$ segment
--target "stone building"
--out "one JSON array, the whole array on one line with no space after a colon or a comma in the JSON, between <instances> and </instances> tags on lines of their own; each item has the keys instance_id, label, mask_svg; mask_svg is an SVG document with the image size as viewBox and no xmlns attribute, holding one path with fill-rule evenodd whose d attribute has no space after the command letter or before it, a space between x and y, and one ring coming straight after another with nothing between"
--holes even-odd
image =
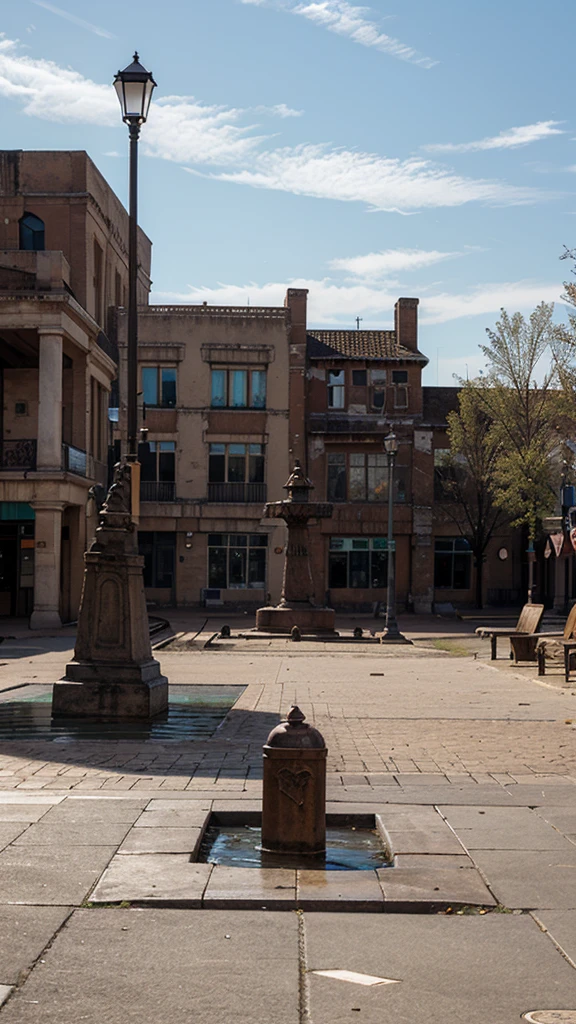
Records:
<instances>
[{"instance_id":1,"label":"stone building","mask_svg":"<svg viewBox=\"0 0 576 1024\"><path fill-rule=\"evenodd\" d=\"M108 414L110 385L117 374L117 347L105 333L110 309L125 302L128 278L127 263L128 217L121 204L85 152L43 152L1 151L0 156L0 386L2 398L0 425L0 615L31 615L32 627L52 627L77 616L90 514L89 489L96 483L106 484L109 441ZM151 244L142 231L139 236L139 301L148 301Z\"/></svg>"},{"instance_id":2,"label":"stone building","mask_svg":"<svg viewBox=\"0 0 576 1024\"><path fill-rule=\"evenodd\" d=\"M466 605L474 603L474 575L471 550L455 525L439 483L439 456L447 448L446 415L457 404L457 389L422 387L421 374L428 361L418 348L418 298L400 298L394 309L394 330L307 330L305 346L291 351L292 373L298 375L297 416L292 426L305 440L306 470L316 489L315 498L335 503L333 518L320 521L310 532L317 600L338 609L367 609L386 601L388 470L382 439L392 429L399 441L394 480L394 526L396 546L396 578L398 606L428 613L438 604ZM512 603L520 599L520 540L508 531L492 540L485 569L486 597L496 603ZM300 321L305 324L305 293L300 293Z\"/></svg>"},{"instance_id":3,"label":"stone building","mask_svg":"<svg viewBox=\"0 0 576 1024\"><path fill-rule=\"evenodd\" d=\"M148 306L139 313L140 422L147 432L138 452L141 465L140 551L145 556L145 586L148 600L162 604L201 604L253 609L271 600L279 601L286 527L262 518L264 502L280 495L289 473L289 355L291 336L291 295L289 291L285 307ZM121 354L119 432L122 436L126 415L125 400L127 315L119 311L117 335Z\"/></svg>"}]
</instances>

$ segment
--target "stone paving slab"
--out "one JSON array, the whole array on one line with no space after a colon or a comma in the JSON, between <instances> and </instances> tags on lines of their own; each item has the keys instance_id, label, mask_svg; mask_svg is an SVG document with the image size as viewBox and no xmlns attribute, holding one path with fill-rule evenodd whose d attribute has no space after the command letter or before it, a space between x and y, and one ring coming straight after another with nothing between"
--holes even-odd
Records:
<instances>
[{"instance_id":1,"label":"stone paving slab","mask_svg":"<svg viewBox=\"0 0 576 1024\"><path fill-rule=\"evenodd\" d=\"M380 816L386 823L386 828L390 839L391 849L394 854L463 854L462 845L451 831L444 825L444 831L424 831L416 830L400 831L386 822L386 817L385 813Z\"/></svg>"},{"instance_id":2,"label":"stone paving slab","mask_svg":"<svg viewBox=\"0 0 576 1024\"><path fill-rule=\"evenodd\" d=\"M232 867L221 865L215 865L204 894L203 906L209 909L227 908L232 909L256 909L255 904L259 904L262 909L294 909L296 905L296 871L292 869L267 869Z\"/></svg>"},{"instance_id":3,"label":"stone paving slab","mask_svg":"<svg viewBox=\"0 0 576 1024\"><path fill-rule=\"evenodd\" d=\"M122 841L131 827L127 824L117 824L65 821L52 824L47 821L42 821L35 824L30 825L15 842L14 846L75 846L118 846Z\"/></svg>"},{"instance_id":4,"label":"stone paving slab","mask_svg":"<svg viewBox=\"0 0 576 1024\"><path fill-rule=\"evenodd\" d=\"M565 834L572 834L576 833L576 808L548 806L544 808L538 808L537 812L542 819Z\"/></svg>"},{"instance_id":5,"label":"stone paving slab","mask_svg":"<svg viewBox=\"0 0 576 1024\"><path fill-rule=\"evenodd\" d=\"M567 855L575 851L570 851L570 843L566 838L552 828L547 830L535 828L523 832L513 828L492 829L488 828L464 829L456 828L458 837L467 850L513 850L544 851L563 850Z\"/></svg>"},{"instance_id":6,"label":"stone paving slab","mask_svg":"<svg viewBox=\"0 0 576 1024\"><path fill-rule=\"evenodd\" d=\"M400 854L395 856L395 867L400 868L422 868L427 871L431 871L436 869L461 868L474 868L472 860L465 854L460 855L410 854Z\"/></svg>"},{"instance_id":7,"label":"stone paving slab","mask_svg":"<svg viewBox=\"0 0 576 1024\"><path fill-rule=\"evenodd\" d=\"M68 822L97 824L102 822L107 824L120 823L133 824L140 815L146 804L146 800L135 801L131 798L127 799L86 799L78 798L71 796L62 803L55 807L48 809L44 820L46 824L52 824Z\"/></svg>"},{"instance_id":8,"label":"stone paving slab","mask_svg":"<svg viewBox=\"0 0 576 1024\"><path fill-rule=\"evenodd\" d=\"M158 811L146 809L135 822L135 828L202 828L210 812L202 807L182 805L175 809Z\"/></svg>"},{"instance_id":9,"label":"stone paving slab","mask_svg":"<svg viewBox=\"0 0 576 1024\"><path fill-rule=\"evenodd\" d=\"M132 902L142 904L166 903L193 908L201 908L202 898L213 868L210 864L191 863L188 854L159 854L124 854L115 856L90 897L90 902L97 903Z\"/></svg>"},{"instance_id":10,"label":"stone paving slab","mask_svg":"<svg viewBox=\"0 0 576 1024\"><path fill-rule=\"evenodd\" d=\"M0 1007L3 1005L12 991L12 986L0 985Z\"/></svg>"},{"instance_id":11,"label":"stone paving slab","mask_svg":"<svg viewBox=\"0 0 576 1024\"><path fill-rule=\"evenodd\" d=\"M267 1024L299 1024L298 999L298 923L296 915L237 911L208 914L203 911L161 910L103 910L95 908L76 912L19 991L15 992L2 1010L3 1024L125 1024L129 1020L144 1024Z\"/></svg>"},{"instance_id":12,"label":"stone paving slab","mask_svg":"<svg viewBox=\"0 0 576 1024\"><path fill-rule=\"evenodd\" d=\"M435 869L432 871L424 869L411 869L398 867L391 869L378 869L376 873L383 890L385 902L385 911L389 907L395 911L413 912L419 909L432 909L435 904L456 906L477 905L488 907L495 906L496 901L477 871L462 870L458 868Z\"/></svg>"},{"instance_id":13,"label":"stone paving slab","mask_svg":"<svg viewBox=\"0 0 576 1024\"><path fill-rule=\"evenodd\" d=\"M383 895L375 871L328 871L298 870L297 875L297 906L301 909L311 911L344 909L348 911L382 911L384 907ZM390 871L396 870L389 867Z\"/></svg>"},{"instance_id":14,"label":"stone paving slab","mask_svg":"<svg viewBox=\"0 0 576 1024\"><path fill-rule=\"evenodd\" d=\"M489 880L491 888L500 902L507 907L529 909L576 909L576 846L572 846L566 850L556 851L512 851L508 850L488 851L471 851L471 858Z\"/></svg>"},{"instance_id":15,"label":"stone paving slab","mask_svg":"<svg viewBox=\"0 0 576 1024\"><path fill-rule=\"evenodd\" d=\"M305 915L308 971L344 969L400 982L396 984L365 986L309 974L310 1014L315 1024L347 1024L356 1019L364 1024L418 1024L510 1024L521 1021L522 1013L543 1007L576 1008L576 973L529 916L449 917L402 915L315 915Z\"/></svg>"},{"instance_id":16,"label":"stone paving slab","mask_svg":"<svg viewBox=\"0 0 576 1024\"><path fill-rule=\"evenodd\" d=\"M576 910L546 910L534 912L532 915L537 922L546 929L552 938L561 948L566 955L576 964Z\"/></svg>"},{"instance_id":17,"label":"stone paving slab","mask_svg":"<svg viewBox=\"0 0 576 1024\"><path fill-rule=\"evenodd\" d=\"M31 967L71 912L71 908L64 907L0 906L0 980L3 984L12 985L16 984L21 973Z\"/></svg>"},{"instance_id":18,"label":"stone paving slab","mask_svg":"<svg viewBox=\"0 0 576 1024\"><path fill-rule=\"evenodd\" d=\"M77 906L82 903L114 854L116 847L87 847L49 846L23 847L11 846L0 853L0 904L23 904Z\"/></svg>"},{"instance_id":19,"label":"stone paving slab","mask_svg":"<svg viewBox=\"0 0 576 1024\"><path fill-rule=\"evenodd\" d=\"M21 822L8 822L4 823L0 823L0 851L7 847L11 843L27 829L29 823Z\"/></svg>"},{"instance_id":20,"label":"stone paving slab","mask_svg":"<svg viewBox=\"0 0 576 1024\"><path fill-rule=\"evenodd\" d=\"M18 803L12 803L0 804L0 822L17 822L30 823L38 821L51 810L51 805L47 803L38 804L25 802L21 794Z\"/></svg>"},{"instance_id":21,"label":"stone paving slab","mask_svg":"<svg viewBox=\"0 0 576 1024\"><path fill-rule=\"evenodd\" d=\"M200 828L173 827L165 827L161 828L132 828L119 849L118 854L187 853L190 857L195 855L201 840L202 832Z\"/></svg>"}]
</instances>

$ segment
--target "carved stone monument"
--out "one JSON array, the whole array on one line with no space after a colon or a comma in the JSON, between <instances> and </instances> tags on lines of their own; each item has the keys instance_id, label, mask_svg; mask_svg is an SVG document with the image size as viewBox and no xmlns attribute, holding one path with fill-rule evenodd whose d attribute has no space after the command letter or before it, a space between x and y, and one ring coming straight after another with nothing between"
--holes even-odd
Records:
<instances>
[{"instance_id":1,"label":"carved stone monument","mask_svg":"<svg viewBox=\"0 0 576 1024\"><path fill-rule=\"evenodd\" d=\"M256 630L290 634L295 625L302 633L334 633L335 614L333 609L316 605L314 598L314 589L309 552L308 525L310 519L328 518L332 517L333 505L326 503L309 502L309 492L314 486L305 476L300 463L296 461L294 469L285 486L289 497L282 501L266 503L264 517L285 519L288 529L288 540L286 550L281 600L279 606L259 608L256 614Z\"/></svg>"},{"instance_id":2,"label":"carved stone monument","mask_svg":"<svg viewBox=\"0 0 576 1024\"><path fill-rule=\"evenodd\" d=\"M168 708L168 680L161 673L159 664L152 656L143 581L143 559L138 553L136 528L131 516L131 473L129 464L119 463L115 468L114 481L101 511L94 541L85 556L85 571L74 659L66 668L66 676L54 684L52 710L53 715L82 716L106 720L149 719Z\"/></svg>"},{"instance_id":3,"label":"carved stone monument","mask_svg":"<svg viewBox=\"0 0 576 1024\"><path fill-rule=\"evenodd\" d=\"M323 738L319 731L305 722L305 715L295 706L290 709L286 720L272 730L263 749L264 768L263 777L262 850L269 853L322 855L326 848L326 767L327 749Z\"/></svg>"}]
</instances>

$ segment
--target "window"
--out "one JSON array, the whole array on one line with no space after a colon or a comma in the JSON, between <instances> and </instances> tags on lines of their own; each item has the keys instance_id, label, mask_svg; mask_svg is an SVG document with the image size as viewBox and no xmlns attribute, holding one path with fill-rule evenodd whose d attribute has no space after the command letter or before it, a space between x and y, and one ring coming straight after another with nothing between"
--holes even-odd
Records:
<instances>
[{"instance_id":1,"label":"window","mask_svg":"<svg viewBox=\"0 0 576 1024\"><path fill-rule=\"evenodd\" d=\"M372 369L370 372L370 399L372 409L376 411L384 411L386 394L386 369Z\"/></svg>"},{"instance_id":2,"label":"window","mask_svg":"<svg viewBox=\"0 0 576 1024\"><path fill-rule=\"evenodd\" d=\"M471 565L471 550L468 541L462 537L452 538L435 539L435 559L434 584L435 588L454 589L469 589L470 585Z\"/></svg>"},{"instance_id":3,"label":"window","mask_svg":"<svg viewBox=\"0 0 576 1024\"><path fill-rule=\"evenodd\" d=\"M262 409L266 408L266 371L260 369L256 370L240 369L211 369L211 408L245 408Z\"/></svg>"},{"instance_id":4,"label":"window","mask_svg":"<svg viewBox=\"0 0 576 1024\"><path fill-rule=\"evenodd\" d=\"M139 553L144 556L144 586L148 588L173 589L175 570L175 555L176 537L175 533L165 532L140 532L138 535Z\"/></svg>"},{"instance_id":5,"label":"window","mask_svg":"<svg viewBox=\"0 0 576 1024\"><path fill-rule=\"evenodd\" d=\"M364 368L364 370L352 370L352 382L353 386L366 386L367 382L367 372Z\"/></svg>"},{"instance_id":6,"label":"window","mask_svg":"<svg viewBox=\"0 0 576 1024\"><path fill-rule=\"evenodd\" d=\"M383 538L351 538L331 537L329 551L329 589L356 588L385 588L387 584L387 540Z\"/></svg>"},{"instance_id":7,"label":"window","mask_svg":"<svg viewBox=\"0 0 576 1024\"><path fill-rule=\"evenodd\" d=\"M388 499L388 461L385 453L329 453L327 460L327 500L335 502L353 501L362 502L382 502ZM406 479L407 467L396 464L394 478L394 502L406 502Z\"/></svg>"},{"instance_id":8,"label":"window","mask_svg":"<svg viewBox=\"0 0 576 1024\"><path fill-rule=\"evenodd\" d=\"M208 587L224 589L266 589L266 557L268 536L253 534L208 534Z\"/></svg>"},{"instance_id":9,"label":"window","mask_svg":"<svg viewBox=\"0 0 576 1024\"><path fill-rule=\"evenodd\" d=\"M95 239L93 242L93 274L94 296L94 317L98 323L102 324L103 320L104 284L103 263L104 259L103 250Z\"/></svg>"},{"instance_id":10,"label":"window","mask_svg":"<svg viewBox=\"0 0 576 1024\"><path fill-rule=\"evenodd\" d=\"M393 385L400 384L408 384L408 374L407 370L392 370L392 381Z\"/></svg>"},{"instance_id":11,"label":"window","mask_svg":"<svg viewBox=\"0 0 576 1024\"><path fill-rule=\"evenodd\" d=\"M24 213L19 222L19 247L21 250L34 251L43 251L45 248L45 226L43 221L38 217L31 213Z\"/></svg>"},{"instance_id":12,"label":"window","mask_svg":"<svg viewBox=\"0 0 576 1024\"><path fill-rule=\"evenodd\" d=\"M327 500L335 502L346 502L346 455L343 453L329 453L327 461L328 470L327 483Z\"/></svg>"},{"instance_id":13,"label":"window","mask_svg":"<svg viewBox=\"0 0 576 1024\"><path fill-rule=\"evenodd\" d=\"M328 371L328 409L343 409L345 406L345 374L343 369L339 371Z\"/></svg>"},{"instance_id":14,"label":"window","mask_svg":"<svg viewBox=\"0 0 576 1024\"><path fill-rule=\"evenodd\" d=\"M160 367L142 367L142 384L143 400L146 406L151 406L167 408L176 408L176 368Z\"/></svg>"},{"instance_id":15,"label":"window","mask_svg":"<svg viewBox=\"0 0 576 1024\"><path fill-rule=\"evenodd\" d=\"M209 448L209 481L216 483L220 482L239 483L260 483L264 481L264 446L260 444L212 443Z\"/></svg>"},{"instance_id":16,"label":"window","mask_svg":"<svg viewBox=\"0 0 576 1024\"><path fill-rule=\"evenodd\" d=\"M150 441L138 445L138 457L141 464L141 476L140 495L141 501L175 501L175 450L176 446L174 441Z\"/></svg>"}]
</instances>

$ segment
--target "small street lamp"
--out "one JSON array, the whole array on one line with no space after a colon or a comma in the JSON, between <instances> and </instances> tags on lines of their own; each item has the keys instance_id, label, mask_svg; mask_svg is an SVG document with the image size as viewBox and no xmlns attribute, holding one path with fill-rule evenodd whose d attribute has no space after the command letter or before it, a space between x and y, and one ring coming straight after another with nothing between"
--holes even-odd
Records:
<instances>
[{"instance_id":1,"label":"small street lamp","mask_svg":"<svg viewBox=\"0 0 576 1024\"><path fill-rule=\"evenodd\" d=\"M137 374L138 352L137 289L138 260L137 252L138 141L142 124L147 120L152 94L156 84L151 73L144 68L136 51L133 62L115 75L114 84L122 110L122 119L129 127L130 152L129 191L129 256L128 330L127 349L127 409L128 459L132 462L137 461Z\"/></svg>"},{"instance_id":2,"label":"small street lamp","mask_svg":"<svg viewBox=\"0 0 576 1024\"><path fill-rule=\"evenodd\" d=\"M409 643L405 637L400 633L396 618L395 543L393 533L393 499L394 477L394 464L398 449L398 441L396 435L391 431L384 439L384 446L388 461L388 505L387 568L387 601L385 627L381 637L381 642Z\"/></svg>"}]
</instances>

